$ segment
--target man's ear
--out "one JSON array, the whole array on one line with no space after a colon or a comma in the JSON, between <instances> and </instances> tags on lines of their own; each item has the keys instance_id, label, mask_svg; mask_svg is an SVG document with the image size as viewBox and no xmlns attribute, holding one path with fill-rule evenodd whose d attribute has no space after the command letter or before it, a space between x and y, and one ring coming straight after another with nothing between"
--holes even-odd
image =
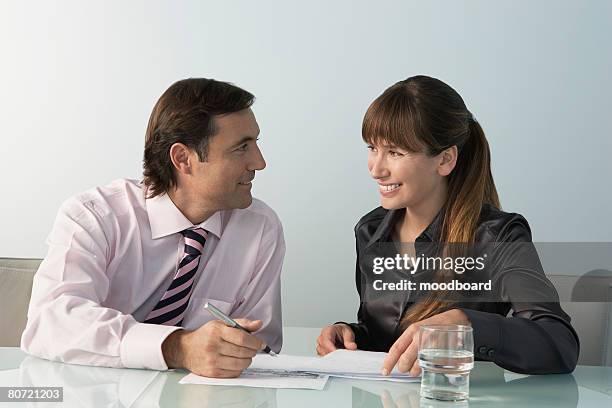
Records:
<instances>
[{"instance_id":1,"label":"man's ear","mask_svg":"<svg viewBox=\"0 0 612 408\"><path fill-rule=\"evenodd\" d=\"M190 154L190 150L184 144L180 143L174 143L170 148L169 154L172 162L175 168L179 173L186 174L191 174L192 170Z\"/></svg>"},{"instance_id":2,"label":"man's ear","mask_svg":"<svg viewBox=\"0 0 612 408\"><path fill-rule=\"evenodd\" d=\"M438 156L439 158L437 171L440 176L448 176L452 172L456 165L458 156L458 150L456 145L454 145L441 152Z\"/></svg>"}]
</instances>

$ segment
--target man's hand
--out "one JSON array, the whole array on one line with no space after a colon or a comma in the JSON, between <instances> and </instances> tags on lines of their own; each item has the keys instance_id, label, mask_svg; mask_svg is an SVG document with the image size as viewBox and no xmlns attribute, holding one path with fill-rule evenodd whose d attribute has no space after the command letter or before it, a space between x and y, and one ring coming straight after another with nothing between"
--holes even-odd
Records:
<instances>
[{"instance_id":1,"label":"man's hand","mask_svg":"<svg viewBox=\"0 0 612 408\"><path fill-rule=\"evenodd\" d=\"M350 326L343 324L335 324L323 328L317 340L317 348L316 350L318 355L323 356L340 348L344 348L350 350L356 350L357 346L355 342L355 338L354 333Z\"/></svg>"},{"instance_id":2,"label":"man's hand","mask_svg":"<svg viewBox=\"0 0 612 408\"><path fill-rule=\"evenodd\" d=\"M236 328L232 328L217 320L213 320L193 331L179 330L171 333L162 344L162 352L169 368L185 368L195 374L208 377L227 378L238 377L242 371L250 365L253 358L258 351L264 348L265 344L254 336ZM262 324L261 320L253 321L242 319L235 319L241 326L252 332L258 330Z\"/></svg>"},{"instance_id":3,"label":"man's hand","mask_svg":"<svg viewBox=\"0 0 612 408\"><path fill-rule=\"evenodd\" d=\"M471 325L467 315L458 309L452 309L410 325L392 346L387 357L385 358L381 372L384 375L389 375L397 363L398 372L408 372L413 376L419 375L421 370L417 359L418 349L418 338L417 334L421 325L436 324L442 325L447 324Z\"/></svg>"}]
</instances>

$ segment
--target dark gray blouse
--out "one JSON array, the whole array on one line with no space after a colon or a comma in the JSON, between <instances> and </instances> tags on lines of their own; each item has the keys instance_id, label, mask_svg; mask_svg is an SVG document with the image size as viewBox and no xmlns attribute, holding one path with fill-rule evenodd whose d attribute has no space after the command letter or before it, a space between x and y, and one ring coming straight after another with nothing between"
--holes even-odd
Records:
<instances>
[{"instance_id":1,"label":"dark gray blouse","mask_svg":"<svg viewBox=\"0 0 612 408\"><path fill-rule=\"evenodd\" d=\"M475 237L476 244L467 250L473 254L487 254L486 268L476 274L469 272L456 276L465 282L492 282L492 290L484 292L464 292L453 299L451 308L460 308L469 318L473 327L475 359L491 361L508 370L530 374L565 373L573 371L577 362L579 351L579 338L570 323L570 317L560 308L557 292L544 273L531 238L530 228L525 218L518 214L504 212L486 204L482 210ZM408 280L418 283L432 280L431 271L421 269L412 274L404 270L374 274L372 268L374 257L390 257L397 246L393 244L392 232L401 215L401 210L389 211L379 207L363 217L355 227L357 253L356 282L360 300L357 323L351 323L358 347L364 350L387 351L402 333L399 323L406 310L427 293L421 290L375 290L374 280L393 282ZM443 209L414 243L416 254L441 254L438 237L444 214Z\"/></svg>"}]
</instances>

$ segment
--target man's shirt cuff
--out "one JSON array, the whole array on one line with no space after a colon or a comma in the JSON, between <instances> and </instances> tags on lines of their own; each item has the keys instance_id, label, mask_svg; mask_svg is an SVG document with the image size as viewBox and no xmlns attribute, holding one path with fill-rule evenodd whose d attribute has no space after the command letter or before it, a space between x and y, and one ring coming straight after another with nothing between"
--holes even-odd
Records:
<instances>
[{"instance_id":1,"label":"man's shirt cuff","mask_svg":"<svg viewBox=\"0 0 612 408\"><path fill-rule=\"evenodd\" d=\"M182 328L181 327L169 326L141 323L138 323L127 331L121 342L120 351L120 355L123 366L129 368L141 368L157 370L168 370L162 351L162 342L173 332Z\"/></svg>"}]
</instances>

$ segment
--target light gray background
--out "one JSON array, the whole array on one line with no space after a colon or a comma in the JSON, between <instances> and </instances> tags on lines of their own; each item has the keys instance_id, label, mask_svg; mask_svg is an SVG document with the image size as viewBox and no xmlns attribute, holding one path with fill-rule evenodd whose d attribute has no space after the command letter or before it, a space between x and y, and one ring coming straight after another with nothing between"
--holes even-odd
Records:
<instances>
[{"instance_id":1,"label":"light gray background","mask_svg":"<svg viewBox=\"0 0 612 408\"><path fill-rule=\"evenodd\" d=\"M202 76L231 81L253 92L258 98L254 108L262 130L261 146L269 167L255 178L254 194L274 207L284 223L287 245L283 282L285 325L319 326L331 321L353 320L358 302L354 286L354 225L359 217L378 205L378 195L366 169L366 149L360 138L361 119L370 102L392 83L418 73L438 77L453 86L462 96L485 130L491 145L494 175L504 209L524 214L531 223L535 241L612 241L611 140L612 3L604 1L422 2L288 1L182 2L159 1L49 2L3 1L0 6L0 90L2 200L0 204L0 256L41 257L46 253L45 240L61 201L78 192L120 177L140 178L144 130L153 104L168 85L181 78Z\"/></svg>"}]
</instances>

